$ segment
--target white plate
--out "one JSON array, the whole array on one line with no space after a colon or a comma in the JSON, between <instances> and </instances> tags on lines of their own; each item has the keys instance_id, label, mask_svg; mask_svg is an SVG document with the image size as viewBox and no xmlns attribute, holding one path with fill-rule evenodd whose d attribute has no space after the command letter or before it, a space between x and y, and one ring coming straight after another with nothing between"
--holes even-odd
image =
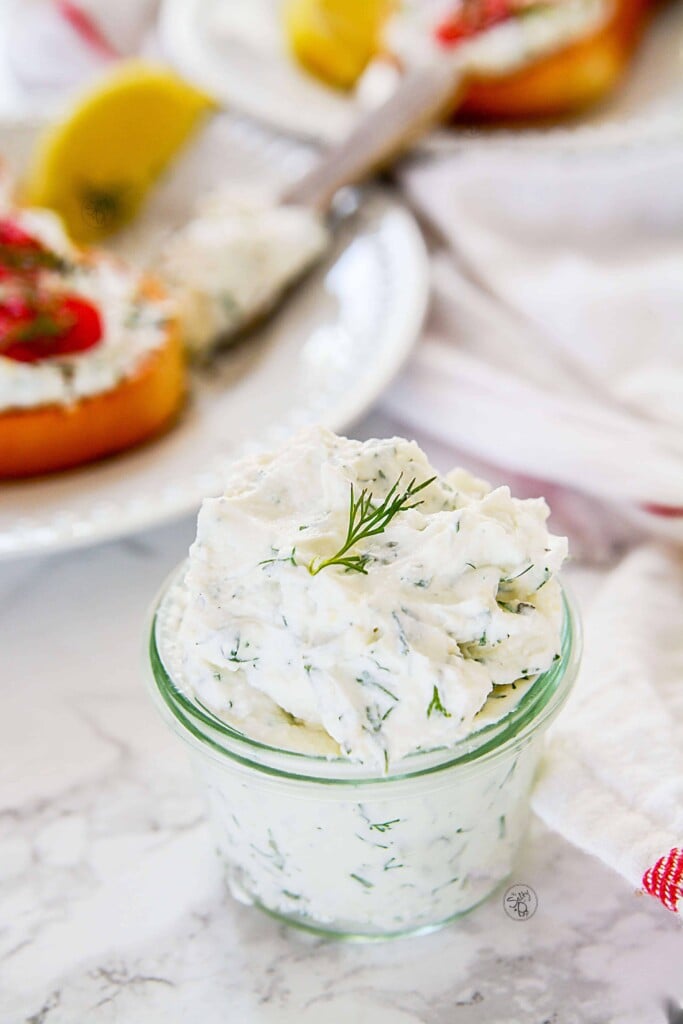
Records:
<instances>
[{"instance_id":1,"label":"white plate","mask_svg":"<svg viewBox=\"0 0 683 1024\"><path fill-rule=\"evenodd\" d=\"M198 82L228 105L285 133L326 143L338 140L348 132L362 111L353 96L334 91L299 69L287 51L279 10L283 0L163 0L160 21L161 40L166 54L186 76ZM571 124L547 129L518 129L514 131L451 129L436 133L438 148L485 142L563 144L615 145L653 141L683 135L683 2L670 2L667 7L657 12L634 59L625 82L608 101Z\"/></svg>"},{"instance_id":2,"label":"white plate","mask_svg":"<svg viewBox=\"0 0 683 1024\"><path fill-rule=\"evenodd\" d=\"M422 236L412 216L387 193L370 192L359 213L339 228L330 257L293 293L277 317L193 379L192 398L179 424L165 436L141 448L91 466L35 480L0 484L0 557L85 544L117 536L195 510L205 494L218 491L227 465L239 454L278 443L299 427L319 421L341 431L370 406L400 367L420 332L429 293L427 256ZM156 193L144 217L116 249L138 260L153 248L170 223L180 222L190 211L195 196L217 182L280 178L296 173L311 159L308 151L292 143L274 139L257 128L222 115L215 118ZM17 123L0 125L0 151L13 167L21 167L37 128Z\"/></svg>"}]
</instances>

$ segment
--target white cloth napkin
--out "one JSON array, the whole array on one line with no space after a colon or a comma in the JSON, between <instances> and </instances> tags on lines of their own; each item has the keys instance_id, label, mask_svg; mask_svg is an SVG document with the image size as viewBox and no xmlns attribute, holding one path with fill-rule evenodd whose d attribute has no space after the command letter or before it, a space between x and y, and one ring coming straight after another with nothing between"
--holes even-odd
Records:
<instances>
[{"instance_id":1,"label":"white cloth napkin","mask_svg":"<svg viewBox=\"0 0 683 1024\"><path fill-rule=\"evenodd\" d=\"M99 0L4 0L9 8L3 57L9 64L20 93L24 94L29 108L41 107L51 109L73 90L83 86L119 57L134 56L150 48L150 33L154 25L158 0L119 0L114 4Z\"/></svg>"},{"instance_id":2,"label":"white cloth napkin","mask_svg":"<svg viewBox=\"0 0 683 1024\"><path fill-rule=\"evenodd\" d=\"M635 550L610 574L592 608L586 630L585 654L574 692L552 728L543 767L533 795L533 809L553 829L620 872L631 885L660 899L666 908L683 914L683 553L652 545Z\"/></svg>"},{"instance_id":3,"label":"white cloth napkin","mask_svg":"<svg viewBox=\"0 0 683 1024\"><path fill-rule=\"evenodd\" d=\"M683 539L683 455L683 138L678 145L652 152L637 149L597 152L476 148L411 166L403 180L408 197L439 231L446 245L434 261L434 306L427 332L407 370L386 396L385 407L409 426L418 426L475 458L596 496L652 533ZM648 512L647 506L664 506L665 515Z\"/></svg>"}]
</instances>

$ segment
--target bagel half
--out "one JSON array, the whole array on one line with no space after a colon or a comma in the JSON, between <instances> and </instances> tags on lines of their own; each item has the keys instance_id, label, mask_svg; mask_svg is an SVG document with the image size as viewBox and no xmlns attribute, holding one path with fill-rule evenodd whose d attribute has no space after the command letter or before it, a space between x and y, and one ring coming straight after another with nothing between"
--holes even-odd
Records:
<instances>
[{"instance_id":1,"label":"bagel half","mask_svg":"<svg viewBox=\"0 0 683 1024\"><path fill-rule=\"evenodd\" d=\"M589 35L509 75L471 78L458 95L454 117L478 120L550 118L569 115L603 99L616 87L624 74L640 38L652 6L651 0L615 0L614 11L606 23Z\"/></svg>"}]
</instances>

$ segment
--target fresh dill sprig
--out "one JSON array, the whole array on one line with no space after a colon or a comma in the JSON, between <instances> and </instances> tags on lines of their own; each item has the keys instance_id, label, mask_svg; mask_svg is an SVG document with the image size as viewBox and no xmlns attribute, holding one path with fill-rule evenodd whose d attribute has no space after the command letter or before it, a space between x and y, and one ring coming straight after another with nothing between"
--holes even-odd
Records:
<instances>
[{"instance_id":1,"label":"fresh dill sprig","mask_svg":"<svg viewBox=\"0 0 683 1024\"><path fill-rule=\"evenodd\" d=\"M412 498L431 484L437 477L433 477L416 486L414 478L404 489L400 489L402 475L401 473L381 504L375 506L373 496L367 488L363 488L357 497L353 484L350 485L349 520L345 540L337 552L329 558L321 561L312 560L307 566L311 575L316 575L323 569L332 565L338 565L350 570L367 574L366 566L371 557L367 554L348 554L351 548L362 540L382 533L390 522L401 512L417 507L422 501L411 502Z\"/></svg>"}]
</instances>

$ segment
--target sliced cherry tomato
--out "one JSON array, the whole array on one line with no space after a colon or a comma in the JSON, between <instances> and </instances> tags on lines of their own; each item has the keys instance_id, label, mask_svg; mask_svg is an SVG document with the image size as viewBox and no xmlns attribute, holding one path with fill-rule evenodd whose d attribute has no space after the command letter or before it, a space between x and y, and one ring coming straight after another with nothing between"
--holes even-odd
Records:
<instances>
[{"instance_id":1,"label":"sliced cherry tomato","mask_svg":"<svg viewBox=\"0 0 683 1024\"><path fill-rule=\"evenodd\" d=\"M0 301L0 355L21 362L35 362L43 359L69 355L91 349L101 340L103 333L100 313L93 304L79 296L68 294L34 304L24 296L11 296Z\"/></svg>"},{"instance_id":2,"label":"sliced cherry tomato","mask_svg":"<svg viewBox=\"0 0 683 1024\"><path fill-rule=\"evenodd\" d=\"M435 30L436 40L445 47L450 47L465 39L469 38L509 18L513 14L513 9L509 0L464 0L462 6L451 16L439 24Z\"/></svg>"},{"instance_id":3,"label":"sliced cherry tomato","mask_svg":"<svg viewBox=\"0 0 683 1024\"><path fill-rule=\"evenodd\" d=\"M64 269L64 259L48 248L38 239L34 238L12 219L0 219L0 280L31 275L42 269L53 270Z\"/></svg>"}]
</instances>

